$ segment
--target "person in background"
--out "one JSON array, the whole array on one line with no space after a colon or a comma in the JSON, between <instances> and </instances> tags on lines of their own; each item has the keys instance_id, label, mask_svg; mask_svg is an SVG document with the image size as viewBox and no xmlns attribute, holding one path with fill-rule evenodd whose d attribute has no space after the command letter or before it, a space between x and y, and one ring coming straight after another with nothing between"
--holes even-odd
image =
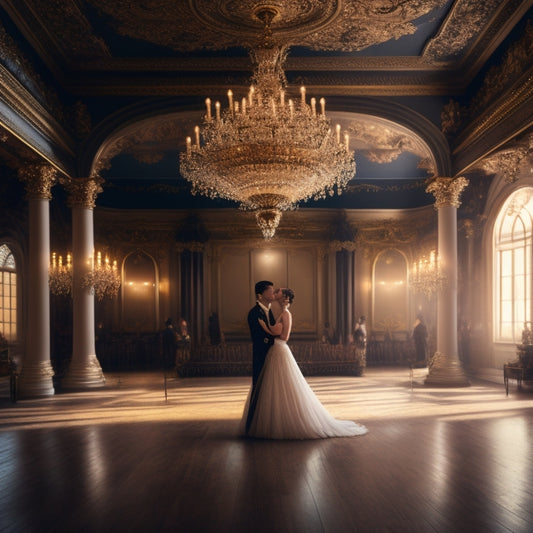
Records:
<instances>
[{"instance_id":1,"label":"person in background","mask_svg":"<svg viewBox=\"0 0 533 533\"><path fill-rule=\"evenodd\" d=\"M414 367L425 367L428 363L428 332L422 314L417 314L412 336L414 341L415 349L415 360Z\"/></svg>"},{"instance_id":2,"label":"person in background","mask_svg":"<svg viewBox=\"0 0 533 533\"><path fill-rule=\"evenodd\" d=\"M176 364L176 353L178 346L178 334L172 323L171 317L165 321L165 327L162 332L163 361L164 369L167 370L172 370Z\"/></svg>"}]
</instances>

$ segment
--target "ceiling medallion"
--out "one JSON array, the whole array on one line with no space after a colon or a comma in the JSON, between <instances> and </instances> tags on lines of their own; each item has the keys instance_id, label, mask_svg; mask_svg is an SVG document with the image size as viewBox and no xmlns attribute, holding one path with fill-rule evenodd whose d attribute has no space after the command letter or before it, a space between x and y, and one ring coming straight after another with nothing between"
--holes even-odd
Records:
<instances>
[{"instance_id":1,"label":"ceiling medallion","mask_svg":"<svg viewBox=\"0 0 533 533\"><path fill-rule=\"evenodd\" d=\"M267 240L274 236L283 211L295 208L298 203L312 198L318 199L341 192L355 173L354 154L350 152L348 133L341 136L340 125L333 132L325 113L325 100L312 98L307 102L305 87L301 87L299 99L290 98L287 92L283 65L288 49L274 42L270 23L277 14L276 9L263 7L256 15L265 23L262 43L250 52L255 67L249 92L240 101L228 90L229 108L222 113L220 102L216 102L214 115L210 99L206 98L206 112L202 128L195 126L195 142L189 136L186 141L186 152L180 155L180 171L184 178L192 183L192 192L214 198L222 198L235 201L244 209L253 211L264 236Z\"/></svg>"}]
</instances>

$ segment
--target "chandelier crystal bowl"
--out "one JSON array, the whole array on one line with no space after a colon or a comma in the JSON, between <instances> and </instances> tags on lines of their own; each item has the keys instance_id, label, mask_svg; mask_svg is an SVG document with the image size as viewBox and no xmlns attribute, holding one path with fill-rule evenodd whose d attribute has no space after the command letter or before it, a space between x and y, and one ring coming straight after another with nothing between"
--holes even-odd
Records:
<instances>
[{"instance_id":1,"label":"chandelier crystal bowl","mask_svg":"<svg viewBox=\"0 0 533 533\"><path fill-rule=\"evenodd\" d=\"M186 151L180 155L180 172L192 185L192 193L235 201L244 209L253 211L264 236L267 240L273 237L283 212L295 208L299 202L311 199L317 200L341 192L355 173L355 159L349 148L349 137L347 133L341 134L340 125L333 131L325 113L325 100L312 98L307 102L305 87L301 87L297 98L290 98L286 90L286 81L283 66L287 53L287 47L273 43L270 30L271 14L257 15L266 22L265 36L261 45L250 52L255 67L250 90L239 100L234 98L232 90L228 90L228 107L222 112L220 102L215 103L214 110L210 99L206 98L206 112L201 128L196 126L194 139L186 137Z\"/></svg>"}]
</instances>

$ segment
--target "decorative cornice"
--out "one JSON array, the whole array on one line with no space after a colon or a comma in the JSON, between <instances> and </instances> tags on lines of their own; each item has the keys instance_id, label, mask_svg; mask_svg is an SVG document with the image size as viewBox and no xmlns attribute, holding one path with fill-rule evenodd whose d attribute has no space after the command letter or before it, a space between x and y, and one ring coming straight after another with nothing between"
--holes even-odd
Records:
<instances>
[{"instance_id":1,"label":"decorative cornice","mask_svg":"<svg viewBox=\"0 0 533 533\"><path fill-rule=\"evenodd\" d=\"M74 179L61 177L59 182L64 186L68 193L68 204L70 208L85 208L94 209L97 195L103 191L101 186L105 180L97 176L86 178L78 178Z\"/></svg>"},{"instance_id":2,"label":"decorative cornice","mask_svg":"<svg viewBox=\"0 0 533 533\"><path fill-rule=\"evenodd\" d=\"M436 200L435 203L435 208L448 207L454 207L459 208L461 204L459 198L464 188L468 185L469 181L463 177L452 178L442 177L433 179L426 188L426 192L434 195Z\"/></svg>"},{"instance_id":3,"label":"decorative cornice","mask_svg":"<svg viewBox=\"0 0 533 533\"><path fill-rule=\"evenodd\" d=\"M25 185L26 193L28 199L44 199L48 200L52 199L51 189L57 180L57 170L51 166L46 164L34 164L23 167L18 170L18 177Z\"/></svg>"}]
</instances>

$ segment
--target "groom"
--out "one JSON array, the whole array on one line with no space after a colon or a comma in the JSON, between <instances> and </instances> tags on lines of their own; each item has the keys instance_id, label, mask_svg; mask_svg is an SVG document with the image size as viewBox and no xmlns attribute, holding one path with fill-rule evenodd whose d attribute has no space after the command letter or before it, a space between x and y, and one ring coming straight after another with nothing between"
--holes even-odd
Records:
<instances>
[{"instance_id":1,"label":"groom","mask_svg":"<svg viewBox=\"0 0 533 533\"><path fill-rule=\"evenodd\" d=\"M260 281L255 284L256 304L248 313L248 323L253 345L253 385L252 390L254 390L265 361L266 356L269 349L274 342L274 337L265 332L259 322L259 319L264 320L264 322L271 325L275 324L274 317L270 309L270 305L274 298L274 292L273 283L269 281Z\"/></svg>"}]
</instances>

